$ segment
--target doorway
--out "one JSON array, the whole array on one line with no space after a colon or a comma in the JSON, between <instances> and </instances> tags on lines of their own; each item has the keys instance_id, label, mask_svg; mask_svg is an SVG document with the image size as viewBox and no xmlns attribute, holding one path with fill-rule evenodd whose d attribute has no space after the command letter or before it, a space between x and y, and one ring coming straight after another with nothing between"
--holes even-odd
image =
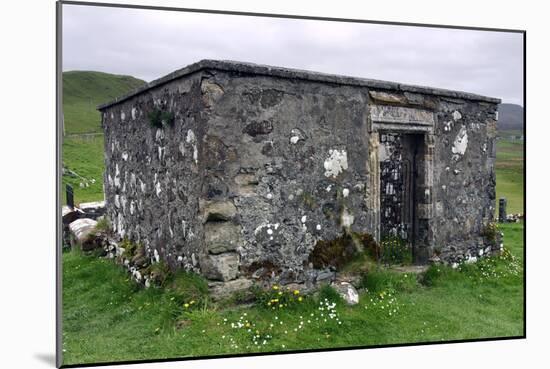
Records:
<instances>
[{"instance_id":1,"label":"doorway","mask_svg":"<svg viewBox=\"0 0 550 369\"><path fill-rule=\"evenodd\" d=\"M382 247L382 258L384 263L410 263L416 260L415 246L417 235L417 219L416 210L418 185L418 165L419 151L422 147L424 140L422 134L382 131L379 133L380 197L380 240Z\"/></svg>"}]
</instances>

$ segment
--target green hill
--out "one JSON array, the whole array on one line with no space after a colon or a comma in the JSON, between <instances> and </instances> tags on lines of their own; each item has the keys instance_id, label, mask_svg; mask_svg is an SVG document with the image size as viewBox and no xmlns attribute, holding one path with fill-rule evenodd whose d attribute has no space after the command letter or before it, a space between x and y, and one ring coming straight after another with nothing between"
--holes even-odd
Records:
<instances>
[{"instance_id":1,"label":"green hill","mask_svg":"<svg viewBox=\"0 0 550 369\"><path fill-rule=\"evenodd\" d=\"M144 84L145 81L129 76L109 74L101 72L89 71L70 71L63 73L63 106L66 134L100 132L100 114L96 109L97 105L107 102L136 88Z\"/></svg>"},{"instance_id":2,"label":"green hill","mask_svg":"<svg viewBox=\"0 0 550 369\"><path fill-rule=\"evenodd\" d=\"M524 110L522 106L515 104L503 103L499 105L498 110L499 113L498 126L499 131L514 131L519 132L523 131L524 124L523 113L524 115Z\"/></svg>"}]
</instances>

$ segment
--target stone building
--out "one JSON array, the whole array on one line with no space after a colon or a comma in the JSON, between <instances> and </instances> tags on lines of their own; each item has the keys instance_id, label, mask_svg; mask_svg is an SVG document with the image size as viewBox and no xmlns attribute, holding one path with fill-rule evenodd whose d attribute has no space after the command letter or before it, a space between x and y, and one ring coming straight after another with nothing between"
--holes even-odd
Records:
<instances>
[{"instance_id":1,"label":"stone building","mask_svg":"<svg viewBox=\"0 0 550 369\"><path fill-rule=\"evenodd\" d=\"M320 242L334 240L346 233L369 235L379 241L390 235L403 240L412 251L414 263L423 264L433 258L452 263L497 251L500 245L487 239L483 230L493 221L495 194L495 142L498 99L461 92L238 62L204 60L167 75L100 107L105 135L105 191L107 212L117 233L141 244L152 263L162 260L172 267L192 270L216 281L245 281L263 276L281 283L315 282L331 274L334 268L318 268L311 263L311 252Z\"/></svg>"}]
</instances>

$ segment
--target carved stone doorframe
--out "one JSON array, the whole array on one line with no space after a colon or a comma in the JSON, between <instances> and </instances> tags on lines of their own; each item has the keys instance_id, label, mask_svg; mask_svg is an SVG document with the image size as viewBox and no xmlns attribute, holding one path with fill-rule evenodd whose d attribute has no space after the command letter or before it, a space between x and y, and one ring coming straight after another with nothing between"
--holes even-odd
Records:
<instances>
[{"instance_id":1,"label":"carved stone doorframe","mask_svg":"<svg viewBox=\"0 0 550 369\"><path fill-rule=\"evenodd\" d=\"M380 165L379 160L380 132L385 132L423 135L422 145L418 149L416 160L417 173L414 209L414 222L413 259L416 264L425 264L432 255L434 239L434 226L433 217L435 200L433 196L434 145L435 139L434 132L435 118L434 113L428 110L390 105L371 105L368 122L369 144L369 154L368 158L369 178L367 197L367 205L373 212L371 228L377 241L380 241L381 232L380 195Z\"/></svg>"}]
</instances>

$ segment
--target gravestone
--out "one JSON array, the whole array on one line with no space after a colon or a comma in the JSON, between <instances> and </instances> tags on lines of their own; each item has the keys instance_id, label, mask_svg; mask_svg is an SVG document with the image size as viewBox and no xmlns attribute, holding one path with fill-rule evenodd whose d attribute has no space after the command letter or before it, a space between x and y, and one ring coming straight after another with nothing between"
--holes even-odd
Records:
<instances>
[{"instance_id":1,"label":"gravestone","mask_svg":"<svg viewBox=\"0 0 550 369\"><path fill-rule=\"evenodd\" d=\"M499 201L499 215L498 219L499 223L503 223L506 222L507 218L507 212L506 210L507 202L506 198L500 198Z\"/></svg>"},{"instance_id":2,"label":"gravestone","mask_svg":"<svg viewBox=\"0 0 550 369\"><path fill-rule=\"evenodd\" d=\"M70 209L74 209L74 194L72 186L69 184L67 184L66 187L66 201L67 205Z\"/></svg>"}]
</instances>

